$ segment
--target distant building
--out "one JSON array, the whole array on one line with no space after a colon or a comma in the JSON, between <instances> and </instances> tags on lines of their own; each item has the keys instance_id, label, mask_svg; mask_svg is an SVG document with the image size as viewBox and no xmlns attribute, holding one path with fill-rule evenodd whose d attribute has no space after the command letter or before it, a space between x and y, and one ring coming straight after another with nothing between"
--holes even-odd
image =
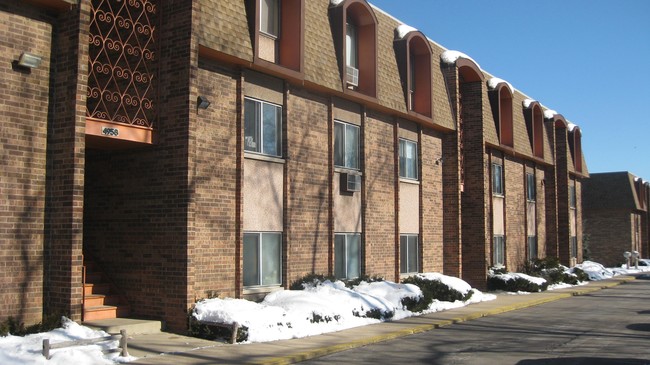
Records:
<instances>
[{"instance_id":1,"label":"distant building","mask_svg":"<svg viewBox=\"0 0 650 365\"><path fill-rule=\"evenodd\" d=\"M518 271L527 260L551 255L568 265L582 261L582 183L588 175L581 148L581 131L562 116L485 72L469 56L445 50L419 31L407 26L363 0L202 0L198 1L28 0L0 4L0 40L2 151L0 240L1 320L11 315L27 323L39 322L44 314L64 313L77 321L120 315L162 319L174 332L186 330L188 309L199 299L214 295L255 299L271 291L284 289L307 273L319 273L344 279L377 274L394 281L418 272L434 271L460 277L482 289L491 265Z\"/></svg>"},{"instance_id":2,"label":"distant building","mask_svg":"<svg viewBox=\"0 0 650 365\"><path fill-rule=\"evenodd\" d=\"M591 173L591 178L584 182L583 195L584 223L584 233L587 238L589 254L592 260L599 262L607 266L619 265L626 261L622 254L627 251L637 251L646 259L650 254L648 243L648 211L650 184L628 172Z\"/></svg>"}]
</instances>

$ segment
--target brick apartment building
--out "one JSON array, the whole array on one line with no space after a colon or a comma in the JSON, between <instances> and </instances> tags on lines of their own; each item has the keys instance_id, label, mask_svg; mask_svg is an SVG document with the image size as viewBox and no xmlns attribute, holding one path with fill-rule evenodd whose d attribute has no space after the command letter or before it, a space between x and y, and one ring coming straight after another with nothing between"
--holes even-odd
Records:
<instances>
[{"instance_id":1,"label":"brick apartment building","mask_svg":"<svg viewBox=\"0 0 650 365\"><path fill-rule=\"evenodd\" d=\"M591 259L609 266L615 266L625 262L624 252L638 251L644 259L650 255L649 238L648 215L650 184L628 172L609 172L592 174L590 179L585 182L583 191L584 221L584 234L588 237L587 241Z\"/></svg>"},{"instance_id":2,"label":"brick apartment building","mask_svg":"<svg viewBox=\"0 0 650 365\"><path fill-rule=\"evenodd\" d=\"M38 322L44 314L63 313L78 321L113 315L163 319L172 331L185 331L188 308L198 299L212 295L252 298L283 288L307 273L329 274L341 278L378 274L394 281L414 272L435 271L464 278L476 287L484 287L488 267L503 265L515 271L528 259L552 255L567 265L581 261L582 221L581 185L588 174L582 154L580 128L484 71L467 56L447 50L363 0L209 0L191 1L34 0L0 3L2 150L1 194L3 214L0 222L3 319L11 315L29 323Z\"/></svg>"}]
</instances>

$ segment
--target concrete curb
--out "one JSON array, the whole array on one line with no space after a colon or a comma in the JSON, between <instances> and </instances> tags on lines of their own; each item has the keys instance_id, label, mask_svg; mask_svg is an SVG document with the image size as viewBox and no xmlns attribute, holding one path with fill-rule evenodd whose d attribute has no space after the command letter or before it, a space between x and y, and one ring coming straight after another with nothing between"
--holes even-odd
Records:
<instances>
[{"instance_id":1,"label":"concrete curb","mask_svg":"<svg viewBox=\"0 0 650 365\"><path fill-rule=\"evenodd\" d=\"M500 306L496 308L473 312L442 320L435 320L429 324L417 325L410 328L391 332L359 339L354 341L295 353L286 356L270 358L254 363L257 364L279 365L296 363L363 346L407 336L428 331L458 323L466 322L475 319L539 305L575 296L585 295L591 293L604 289L614 287L635 279L633 276L619 276L603 282L591 282L592 285L573 287L552 292L544 292L544 297L536 298L518 303Z\"/></svg>"}]
</instances>

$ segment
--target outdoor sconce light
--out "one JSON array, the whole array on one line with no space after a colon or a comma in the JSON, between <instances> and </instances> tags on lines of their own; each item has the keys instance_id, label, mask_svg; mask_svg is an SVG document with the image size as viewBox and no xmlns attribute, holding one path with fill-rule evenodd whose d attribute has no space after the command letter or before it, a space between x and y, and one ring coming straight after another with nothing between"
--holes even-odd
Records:
<instances>
[{"instance_id":1,"label":"outdoor sconce light","mask_svg":"<svg viewBox=\"0 0 650 365\"><path fill-rule=\"evenodd\" d=\"M24 68L28 68L31 69L39 67L42 61L41 57L30 53L24 52L22 52L17 62L17 65Z\"/></svg>"},{"instance_id":2,"label":"outdoor sconce light","mask_svg":"<svg viewBox=\"0 0 650 365\"><path fill-rule=\"evenodd\" d=\"M200 109L207 109L211 103L208 99L202 96L198 96L197 101L197 107Z\"/></svg>"}]
</instances>

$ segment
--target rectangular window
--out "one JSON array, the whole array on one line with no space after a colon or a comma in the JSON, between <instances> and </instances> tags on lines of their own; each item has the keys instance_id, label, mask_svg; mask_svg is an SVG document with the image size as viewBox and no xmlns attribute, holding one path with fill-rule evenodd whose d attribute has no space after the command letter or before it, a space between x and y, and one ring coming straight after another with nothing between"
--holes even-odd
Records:
<instances>
[{"instance_id":1,"label":"rectangular window","mask_svg":"<svg viewBox=\"0 0 650 365\"><path fill-rule=\"evenodd\" d=\"M400 235L400 273L415 273L419 272L419 258L418 239L418 235Z\"/></svg>"},{"instance_id":2,"label":"rectangular window","mask_svg":"<svg viewBox=\"0 0 650 365\"><path fill-rule=\"evenodd\" d=\"M279 5L280 0L261 0L260 15L260 31L264 33L273 37L277 38L279 34Z\"/></svg>"},{"instance_id":3,"label":"rectangular window","mask_svg":"<svg viewBox=\"0 0 650 365\"><path fill-rule=\"evenodd\" d=\"M572 258L576 258L577 256L578 248L577 237L575 236L571 236L570 239L570 255Z\"/></svg>"},{"instance_id":4,"label":"rectangular window","mask_svg":"<svg viewBox=\"0 0 650 365\"><path fill-rule=\"evenodd\" d=\"M527 240L528 259L531 260L537 259L537 237L535 236L529 236L528 235Z\"/></svg>"},{"instance_id":5,"label":"rectangular window","mask_svg":"<svg viewBox=\"0 0 650 365\"><path fill-rule=\"evenodd\" d=\"M338 279L352 279L360 276L361 249L360 250L361 235L357 233L353 233L351 234L335 234L335 245L334 249L335 257L335 277Z\"/></svg>"},{"instance_id":6,"label":"rectangular window","mask_svg":"<svg viewBox=\"0 0 650 365\"><path fill-rule=\"evenodd\" d=\"M245 150L266 155L280 157L282 153L282 110L280 106L253 99L245 98L244 120L244 142Z\"/></svg>"},{"instance_id":7,"label":"rectangular window","mask_svg":"<svg viewBox=\"0 0 650 365\"><path fill-rule=\"evenodd\" d=\"M493 195L497 195L502 196L504 195L503 170L503 166L499 164L492 164L492 187Z\"/></svg>"},{"instance_id":8,"label":"rectangular window","mask_svg":"<svg viewBox=\"0 0 650 365\"><path fill-rule=\"evenodd\" d=\"M569 200L570 208L576 208L576 187L574 186L569 186Z\"/></svg>"},{"instance_id":9,"label":"rectangular window","mask_svg":"<svg viewBox=\"0 0 650 365\"><path fill-rule=\"evenodd\" d=\"M281 233L267 232L251 232L249 233L244 233L243 254L243 283L244 287L281 285L281 267L282 237Z\"/></svg>"},{"instance_id":10,"label":"rectangular window","mask_svg":"<svg viewBox=\"0 0 650 365\"><path fill-rule=\"evenodd\" d=\"M415 142L404 139L399 139L399 171L400 177L409 179L418 180L418 160L417 143Z\"/></svg>"},{"instance_id":11,"label":"rectangular window","mask_svg":"<svg viewBox=\"0 0 650 365\"><path fill-rule=\"evenodd\" d=\"M505 266L505 237L502 235L495 235L493 238L493 266Z\"/></svg>"},{"instance_id":12,"label":"rectangular window","mask_svg":"<svg viewBox=\"0 0 650 365\"><path fill-rule=\"evenodd\" d=\"M526 177L527 200L531 202L537 201L536 200L536 186L535 175L527 172Z\"/></svg>"},{"instance_id":13,"label":"rectangular window","mask_svg":"<svg viewBox=\"0 0 650 365\"><path fill-rule=\"evenodd\" d=\"M358 59L358 43L357 45L358 37L357 28L355 25L348 22L346 25L346 66L352 67L357 69L359 68Z\"/></svg>"},{"instance_id":14,"label":"rectangular window","mask_svg":"<svg viewBox=\"0 0 650 365\"><path fill-rule=\"evenodd\" d=\"M351 124L335 121L334 126L334 165L340 167L358 170L359 168L359 127Z\"/></svg>"}]
</instances>

